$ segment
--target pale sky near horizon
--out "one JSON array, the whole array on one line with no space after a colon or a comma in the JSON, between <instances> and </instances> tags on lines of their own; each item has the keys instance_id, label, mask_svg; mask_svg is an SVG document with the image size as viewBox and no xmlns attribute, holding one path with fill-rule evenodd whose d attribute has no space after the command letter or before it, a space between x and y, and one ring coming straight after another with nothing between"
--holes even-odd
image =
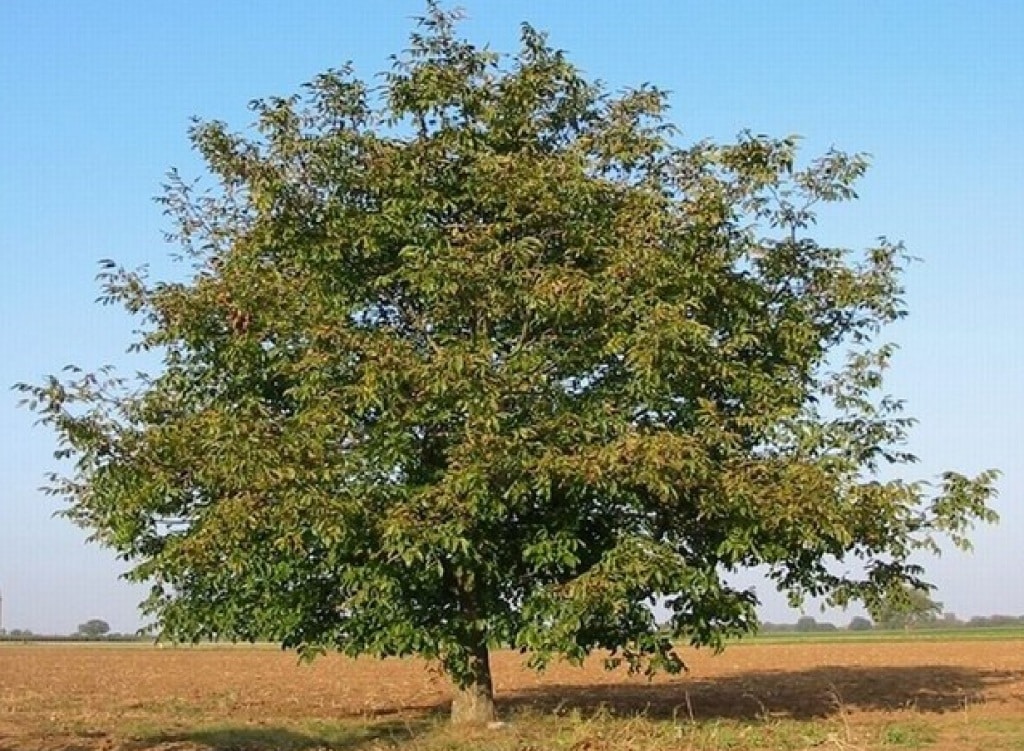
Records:
<instances>
[{"instance_id":1,"label":"pale sky near horizon","mask_svg":"<svg viewBox=\"0 0 1024 751\"><path fill-rule=\"evenodd\" d=\"M1024 147L1024 2L705 2L669 0L563 2L462 0L465 34L502 52L515 52L519 22L530 21L590 76L603 79L612 90L649 81L671 92L672 117L688 139L729 139L742 129L774 135L801 134L809 157L834 146L872 153L873 167L860 186L861 200L825 215L819 237L828 242L860 249L881 235L905 241L909 252L924 259L907 273L910 318L889 333L900 347L886 390L908 400L908 412L919 419L909 447L923 459L907 476L930 478L940 471L1000 468L999 526L976 530L976 551L925 561L939 600L958 615L1024 614L1024 468L1019 427L1024 416ZM53 463L54 440L5 388L18 381L37 381L71 362L90 369L111 361L131 372L136 363L124 354L134 324L124 311L94 304L99 258L170 270L160 208L152 201L168 168L177 166L187 177L203 174L185 136L190 116L225 120L238 130L251 122L245 104L255 97L290 94L317 73L352 60L364 79L388 68L388 56L403 49L422 4L416 0L164 3L35 0L0 4L0 401L0 582L6 627L63 633L92 617L106 618L116 631L138 628L136 605L144 593L117 580L121 567L108 551L84 543L85 533L51 514L59 506L37 490ZM793 619L781 600L761 585L766 619Z\"/></svg>"}]
</instances>

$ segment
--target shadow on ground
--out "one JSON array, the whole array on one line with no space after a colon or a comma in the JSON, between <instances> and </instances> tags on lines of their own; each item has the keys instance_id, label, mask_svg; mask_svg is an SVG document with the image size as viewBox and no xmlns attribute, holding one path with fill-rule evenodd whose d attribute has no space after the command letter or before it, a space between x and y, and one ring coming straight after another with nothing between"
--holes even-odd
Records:
<instances>
[{"instance_id":1,"label":"shadow on ground","mask_svg":"<svg viewBox=\"0 0 1024 751\"><path fill-rule=\"evenodd\" d=\"M618 714L639 713L658 718L731 719L746 720L780 717L803 719L829 717L844 709L865 711L910 709L936 713L955 711L987 700L985 694L995 688L1024 678L1024 674L1009 671L969 669L944 666L882 667L824 666L798 671L761 671L704 679L681 678L670 683L646 684L633 683L586 685L545 685L518 691L500 702L505 709L532 708L544 711L580 710L586 713L605 708Z\"/></svg>"}]
</instances>

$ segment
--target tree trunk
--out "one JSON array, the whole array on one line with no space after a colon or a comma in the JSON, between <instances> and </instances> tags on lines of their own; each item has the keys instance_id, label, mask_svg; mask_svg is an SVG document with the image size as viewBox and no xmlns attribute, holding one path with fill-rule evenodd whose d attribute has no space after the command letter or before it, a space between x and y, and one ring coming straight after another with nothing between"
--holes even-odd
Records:
<instances>
[{"instance_id":1,"label":"tree trunk","mask_svg":"<svg viewBox=\"0 0 1024 751\"><path fill-rule=\"evenodd\" d=\"M482 725L495 720L495 711L489 659L489 651L486 644L480 644L474 650L470 667L470 675L464 683L457 683L451 709L451 723L458 725Z\"/></svg>"}]
</instances>

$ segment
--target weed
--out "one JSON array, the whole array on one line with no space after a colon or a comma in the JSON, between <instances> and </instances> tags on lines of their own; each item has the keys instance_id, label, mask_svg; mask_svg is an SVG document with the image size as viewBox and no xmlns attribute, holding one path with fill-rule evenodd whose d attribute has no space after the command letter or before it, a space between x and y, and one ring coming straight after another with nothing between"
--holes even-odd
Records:
<instances>
[{"instance_id":1,"label":"weed","mask_svg":"<svg viewBox=\"0 0 1024 751\"><path fill-rule=\"evenodd\" d=\"M913 721L894 722L884 726L880 734L880 740L883 745L911 749L923 748L936 742L938 738L938 732L935 727L923 721Z\"/></svg>"}]
</instances>

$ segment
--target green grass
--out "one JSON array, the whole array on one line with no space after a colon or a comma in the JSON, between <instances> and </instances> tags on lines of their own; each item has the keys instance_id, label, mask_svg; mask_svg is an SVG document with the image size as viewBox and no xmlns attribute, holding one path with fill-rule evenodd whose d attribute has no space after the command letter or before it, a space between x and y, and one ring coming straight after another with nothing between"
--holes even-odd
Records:
<instances>
[{"instance_id":1,"label":"green grass","mask_svg":"<svg viewBox=\"0 0 1024 751\"><path fill-rule=\"evenodd\" d=\"M497 728L452 728L441 715L421 720L352 720L280 727L240 726L223 725L185 729L178 731L137 729L133 737L143 744L195 744L216 750L243 749L250 751L345 751L387 749L402 751L541 751L607 751L630 750L745 751L752 749L791 751L827 745L831 740L852 739L838 720L797 721L793 720L738 721L728 720L692 721L688 719L665 720L651 719L641 715L625 716L602 710L589 714L574 712L555 714L523 710L508 717L506 723Z\"/></svg>"},{"instance_id":2,"label":"green grass","mask_svg":"<svg viewBox=\"0 0 1024 751\"><path fill-rule=\"evenodd\" d=\"M956 732L951 734L949 745L969 751L976 749L980 751L1024 751L1024 715L1014 718L981 718L968 722Z\"/></svg>"},{"instance_id":3,"label":"green grass","mask_svg":"<svg viewBox=\"0 0 1024 751\"><path fill-rule=\"evenodd\" d=\"M269 727L257 725L217 725L156 730L139 727L130 736L142 747L182 744L218 751L324 751L375 751L385 749L396 751L746 751L795 751L814 748L865 751L914 751L927 748L985 751L1024 751L1024 717L967 719L935 714L910 713L893 718L849 719L839 716L806 720L766 717L759 720L694 720L684 717L657 719L639 715L618 715L611 711L547 713L526 709L510 714L501 728L451 728L442 713L415 720L397 718L344 720Z\"/></svg>"},{"instance_id":4,"label":"green grass","mask_svg":"<svg viewBox=\"0 0 1024 751\"><path fill-rule=\"evenodd\" d=\"M938 728L922 720L907 721L890 723L882 728L879 734L880 745L887 747L895 747L907 749L919 749L935 743L939 735Z\"/></svg>"}]
</instances>

